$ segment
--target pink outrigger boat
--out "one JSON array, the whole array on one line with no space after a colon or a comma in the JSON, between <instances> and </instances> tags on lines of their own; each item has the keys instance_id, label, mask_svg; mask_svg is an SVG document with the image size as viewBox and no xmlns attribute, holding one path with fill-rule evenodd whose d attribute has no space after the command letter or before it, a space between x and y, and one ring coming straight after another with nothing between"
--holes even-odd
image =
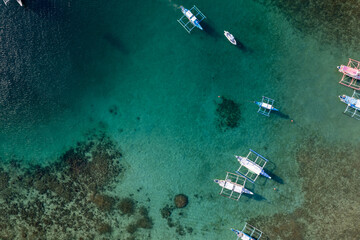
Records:
<instances>
[{"instance_id":1,"label":"pink outrigger boat","mask_svg":"<svg viewBox=\"0 0 360 240\"><path fill-rule=\"evenodd\" d=\"M339 71L339 72L343 73L343 75L339 83L343 85L359 91L360 89L360 62L356 60L352 59L349 58L349 62L348 62L347 66L343 65L337 67Z\"/></svg>"},{"instance_id":2,"label":"pink outrigger boat","mask_svg":"<svg viewBox=\"0 0 360 240\"><path fill-rule=\"evenodd\" d=\"M343 73L352 78L358 79L359 81L360 77L360 71L358 69L351 67L343 65L339 66L336 67L339 69L339 72Z\"/></svg>"}]
</instances>

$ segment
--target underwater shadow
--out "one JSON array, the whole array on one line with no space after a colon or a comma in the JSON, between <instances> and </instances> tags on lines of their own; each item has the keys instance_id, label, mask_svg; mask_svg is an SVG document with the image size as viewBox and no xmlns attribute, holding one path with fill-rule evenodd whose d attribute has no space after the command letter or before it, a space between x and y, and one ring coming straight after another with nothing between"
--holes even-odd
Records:
<instances>
[{"instance_id":1,"label":"underwater shadow","mask_svg":"<svg viewBox=\"0 0 360 240\"><path fill-rule=\"evenodd\" d=\"M254 52L248 48L237 38L235 38L237 45L236 43L236 47L243 51L244 52Z\"/></svg>"},{"instance_id":2,"label":"underwater shadow","mask_svg":"<svg viewBox=\"0 0 360 240\"><path fill-rule=\"evenodd\" d=\"M268 174L270 175L272 180L280 184L284 184L284 182L282 178L274 174Z\"/></svg>"},{"instance_id":3,"label":"underwater shadow","mask_svg":"<svg viewBox=\"0 0 360 240\"><path fill-rule=\"evenodd\" d=\"M265 177L261 177L261 174L258 179L256 181L256 185L258 185L265 186L268 182L272 180L272 179L267 178Z\"/></svg>"},{"instance_id":4,"label":"underwater shadow","mask_svg":"<svg viewBox=\"0 0 360 240\"><path fill-rule=\"evenodd\" d=\"M250 195L246 194L245 196L250 199L252 199L258 201L264 201L264 200L266 201L267 199L261 195L256 193L252 194L254 195Z\"/></svg>"},{"instance_id":5,"label":"underwater shadow","mask_svg":"<svg viewBox=\"0 0 360 240\"><path fill-rule=\"evenodd\" d=\"M215 30L212 26L204 22L200 24L203 26L204 32L205 32L209 35L215 38L219 38L220 36Z\"/></svg>"},{"instance_id":6,"label":"underwater shadow","mask_svg":"<svg viewBox=\"0 0 360 240\"><path fill-rule=\"evenodd\" d=\"M274 114L284 119L290 119L290 116L279 111L273 111L273 115Z\"/></svg>"},{"instance_id":7,"label":"underwater shadow","mask_svg":"<svg viewBox=\"0 0 360 240\"><path fill-rule=\"evenodd\" d=\"M128 54L129 52L124 46L120 39L116 36L110 33L106 33L103 35L103 39L107 42L115 49L120 52L124 54Z\"/></svg>"}]
</instances>

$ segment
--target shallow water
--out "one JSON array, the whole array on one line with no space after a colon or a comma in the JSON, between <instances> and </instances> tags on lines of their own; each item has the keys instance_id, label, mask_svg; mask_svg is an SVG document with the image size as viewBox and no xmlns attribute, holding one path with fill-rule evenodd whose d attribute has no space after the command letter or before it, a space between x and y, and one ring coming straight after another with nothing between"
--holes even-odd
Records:
<instances>
[{"instance_id":1,"label":"shallow water","mask_svg":"<svg viewBox=\"0 0 360 240\"><path fill-rule=\"evenodd\" d=\"M71 147L75 147L77 142L93 140L93 133L106 135L118 146L123 156L119 160L125 170L105 190L85 190L90 203L77 210L77 214L82 215L95 201L91 196L101 193L120 198L129 196L148 209L153 224L151 229L143 228L130 235L126 228L134 219L115 210L108 212L95 211L96 218L106 220L111 226L111 233L100 234L100 230L90 236L97 239L173 239L231 239L235 236L228 228L241 228L246 221L263 230L270 239L313 239L342 233L333 231L321 232L329 222L343 230L358 216L359 205L356 201L356 191L350 196L340 198L344 206L352 206L354 212L348 212L339 222L325 209L319 209L324 205L337 207L334 197L318 197L316 203L311 201L311 193L316 191L319 196L333 193L331 182L321 185L331 171L330 181L340 180L345 183L336 188L351 187L358 179L357 155L353 151L358 140L356 133L359 129L358 121L341 114L345 107L336 97L341 94L351 94L351 90L337 83L342 76L336 69L337 64L346 64L348 56L356 59L356 50L350 55L330 42L322 42L317 33L306 31L294 25L292 12L269 5L248 1L216 3L216 9L210 1L200 1L195 4L208 17L204 22L204 32L195 30L188 35L175 20L181 16L177 2L164 0L146 3L139 1L124 2L108 1L103 4L93 1L69 1L50 1L46 4L30 1L23 10L14 4L1 8L1 89L0 102L2 111L0 117L2 124L0 152L4 163L15 159L21 165L36 164L52 166ZM247 185L257 194L253 197L242 196L239 203L219 196L220 189L212 180L221 179L239 167L234 155L246 155L250 147L270 160L265 169L273 176L273 180L258 179L256 183ZM219 128L216 109L221 100L220 96L233 100L240 108L241 116L235 128ZM56 222L49 228L39 230L36 225L29 225L39 236L48 239L56 237L79 239L86 231L84 227L69 227L72 235L55 233ZM256 113L257 107L252 101L259 101L263 95L273 98L280 114L272 113L269 118ZM189 205L182 209L173 209L170 221L161 217L161 210L167 205L173 206L173 196L184 192L189 198ZM232 46L223 35L223 29L232 32L243 47ZM20 202L26 194L42 199L48 195L41 194L35 184L34 190L17 195ZM26 220L13 217L12 224L16 230ZM5 171L20 171L12 165L4 165ZM350 174L347 163L354 164L352 176L342 180ZM1 237L10 239L11 233L2 231ZM64 209L74 203L70 201L61 205ZM354 229L348 239L358 236ZM5 184L7 193L15 190ZM184 2L184 7L190 7L192 2ZM324 165L324 160L338 163ZM2 223L9 220L5 216L1 216ZM317 220L311 213L316 208ZM15 235L20 239L19 229ZM93 222L87 218L90 227Z\"/></svg>"}]
</instances>

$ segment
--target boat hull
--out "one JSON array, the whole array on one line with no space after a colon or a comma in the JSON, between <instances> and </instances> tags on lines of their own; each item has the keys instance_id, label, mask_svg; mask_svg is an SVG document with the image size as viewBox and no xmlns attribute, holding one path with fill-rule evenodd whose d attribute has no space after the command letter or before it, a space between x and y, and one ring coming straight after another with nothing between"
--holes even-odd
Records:
<instances>
[{"instance_id":1,"label":"boat hull","mask_svg":"<svg viewBox=\"0 0 360 240\"><path fill-rule=\"evenodd\" d=\"M200 21L194 16L196 15L193 15L191 11L187 9L182 6L180 6L182 12L188 19L193 25L201 30L203 30L202 26L200 25Z\"/></svg>"},{"instance_id":2,"label":"boat hull","mask_svg":"<svg viewBox=\"0 0 360 240\"><path fill-rule=\"evenodd\" d=\"M265 103L255 101L256 104L260 107L261 107L271 110L276 111L280 111L272 106L272 105Z\"/></svg>"},{"instance_id":3,"label":"boat hull","mask_svg":"<svg viewBox=\"0 0 360 240\"><path fill-rule=\"evenodd\" d=\"M339 71L339 72L343 73L348 76L352 78L354 78L360 80L360 71L358 69L349 67L347 66L342 65L337 67Z\"/></svg>"},{"instance_id":4,"label":"boat hull","mask_svg":"<svg viewBox=\"0 0 360 240\"><path fill-rule=\"evenodd\" d=\"M359 99L352 97L344 95L340 96L339 97L340 101L344 102L344 103L353 108L359 111L360 111L360 99Z\"/></svg>"},{"instance_id":5,"label":"boat hull","mask_svg":"<svg viewBox=\"0 0 360 240\"><path fill-rule=\"evenodd\" d=\"M224 34L227 39L234 45L237 45L237 43L233 35L227 31L224 31Z\"/></svg>"},{"instance_id":6,"label":"boat hull","mask_svg":"<svg viewBox=\"0 0 360 240\"><path fill-rule=\"evenodd\" d=\"M237 235L238 239L245 240L254 240L254 238L253 238L241 231L237 230L231 228L232 231Z\"/></svg>"},{"instance_id":7,"label":"boat hull","mask_svg":"<svg viewBox=\"0 0 360 240\"><path fill-rule=\"evenodd\" d=\"M215 179L214 182L218 184L221 187L240 194L244 193L248 194L253 195L253 193L244 187L239 184L226 180L221 180Z\"/></svg>"}]
</instances>

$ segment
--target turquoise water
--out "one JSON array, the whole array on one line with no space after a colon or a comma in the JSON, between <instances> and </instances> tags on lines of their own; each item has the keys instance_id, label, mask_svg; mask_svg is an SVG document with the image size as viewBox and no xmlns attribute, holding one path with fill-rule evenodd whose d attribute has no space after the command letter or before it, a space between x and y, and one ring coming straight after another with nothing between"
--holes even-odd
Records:
<instances>
[{"instance_id":1,"label":"turquoise water","mask_svg":"<svg viewBox=\"0 0 360 240\"><path fill-rule=\"evenodd\" d=\"M319 239L344 232L358 215L357 191L334 198L333 184L341 179L338 189L353 187L358 178L357 153L353 151L358 141L359 122L342 114L345 107L336 97L341 94L351 94L352 90L337 84L341 77L335 67L346 63L348 57L356 58L356 51L345 52L334 44L325 43L316 35L294 27L291 17L273 7L254 2L243 1L219 2L199 1L195 4L208 17L204 22L204 33L196 29L188 35L175 20L180 17L179 2L162 0L151 2L133 1L129 2L111 1L104 3L68 0L63 2L49 1L47 5L35 1L22 10L14 4L2 8L1 52L4 57L1 61L1 142L0 153L4 163L16 159L21 165L36 164L51 166L71 147L82 141L86 141L93 132L103 133L118 145L123 156L120 160L125 170L104 193L119 198L130 196L148 209L153 224L152 229L141 229L132 235L124 230L132 219L116 212L95 214L98 218L105 219L112 227L111 233L91 235L96 239L232 239L236 237L229 229L242 227L247 221L264 231L269 239ZM259 179L256 183L247 185L258 195L251 197L244 196L237 202L219 196L220 187L213 183L213 178L223 179L228 171L232 172L239 167L234 155L246 155L250 147L270 160L266 169L274 176L274 180ZM237 127L223 131L217 127L216 107L221 101L218 96L226 97L239 105L241 116ZM173 209L171 216L175 226L171 228L160 212L167 205L172 205L174 196L180 192L189 196L189 203L184 209ZM257 108L251 101L259 101L263 95L275 99L275 106L281 110L281 114L272 114L270 118L256 114ZM70 234L56 235L54 223L44 228L42 237L46 239L87 237L84 228L68 227ZM223 36L223 30L229 30L244 47L233 47ZM23 220L14 218L10 219L16 233ZM339 209L335 218L323 205ZM43 195L34 190L28 195L42 200ZM6 229L0 237L10 240L12 235ZM346 239L356 239L357 233L354 229ZM351 207L354 212L347 212L338 205ZM333 231L328 225L337 225L340 231ZM192 6L193 2L181 2L186 8ZM4 164L4 170L13 171L11 165ZM9 220L2 215L1 224ZM354 166L351 173L347 166ZM179 234L181 227L186 234Z\"/></svg>"}]
</instances>

